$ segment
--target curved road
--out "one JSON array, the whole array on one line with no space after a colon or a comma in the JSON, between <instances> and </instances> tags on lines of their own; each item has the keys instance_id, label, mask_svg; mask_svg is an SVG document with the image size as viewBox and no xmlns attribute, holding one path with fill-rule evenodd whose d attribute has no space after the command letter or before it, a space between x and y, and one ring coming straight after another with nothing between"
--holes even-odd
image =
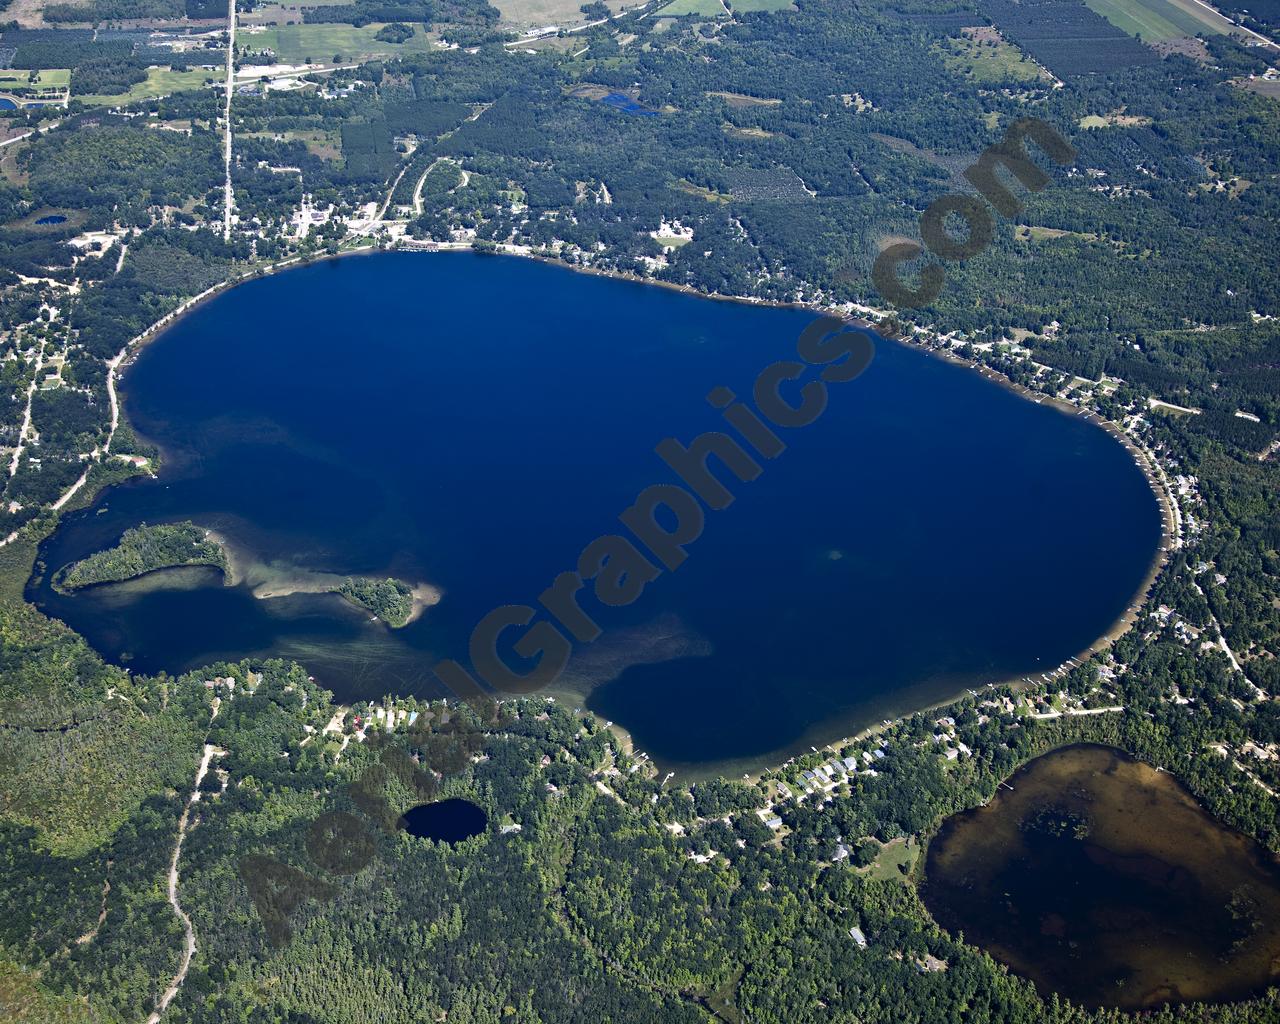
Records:
<instances>
[{"instance_id":1,"label":"curved road","mask_svg":"<svg viewBox=\"0 0 1280 1024\"><path fill-rule=\"evenodd\" d=\"M196 940L192 922L180 904L177 893L179 881L179 861L183 844L188 827L191 808L199 801L200 787L213 757L221 755L226 752L206 742L196 775L191 795L180 818L178 835L170 865L168 880L168 900L176 915L182 923L185 934L184 953L179 969L164 992L156 1008L147 1019L146 1024L158 1024L163 1014L179 990L187 974L196 949Z\"/></svg>"}]
</instances>

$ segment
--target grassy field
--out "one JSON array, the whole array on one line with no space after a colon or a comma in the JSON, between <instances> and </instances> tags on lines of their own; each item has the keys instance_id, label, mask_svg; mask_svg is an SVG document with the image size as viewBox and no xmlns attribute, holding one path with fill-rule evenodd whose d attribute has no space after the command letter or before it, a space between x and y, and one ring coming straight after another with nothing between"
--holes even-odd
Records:
<instances>
[{"instance_id":1,"label":"grassy field","mask_svg":"<svg viewBox=\"0 0 1280 1024\"><path fill-rule=\"evenodd\" d=\"M726 14L727 12L720 0L673 0L675 1L662 9L662 14L669 16L685 16L692 15L710 17Z\"/></svg>"},{"instance_id":2,"label":"grassy field","mask_svg":"<svg viewBox=\"0 0 1280 1024\"><path fill-rule=\"evenodd\" d=\"M1224 34L1230 27L1230 23L1220 16L1201 8L1188 0L1085 0L1086 5L1123 31L1137 36L1144 42L1150 44L1186 36Z\"/></svg>"},{"instance_id":3,"label":"grassy field","mask_svg":"<svg viewBox=\"0 0 1280 1024\"><path fill-rule=\"evenodd\" d=\"M167 95L182 91L202 88L211 82L222 82L222 74L219 70L205 68L177 71L167 68L152 67L148 69L148 78L143 82L135 85L126 93L118 95L90 95L74 97L89 105L114 106Z\"/></svg>"},{"instance_id":4,"label":"grassy field","mask_svg":"<svg viewBox=\"0 0 1280 1024\"><path fill-rule=\"evenodd\" d=\"M563 36L545 36L537 39L523 40L517 45L520 50L531 50L535 52L552 51L560 53L568 53L580 50L586 45L581 37L577 35L565 35Z\"/></svg>"},{"instance_id":5,"label":"grassy field","mask_svg":"<svg viewBox=\"0 0 1280 1024\"><path fill-rule=\"evenodd\" d=\"M1257 94L1280 100L1280 80L1266 80L1258 79L1250 82L1237 83L1240 87Z\"/></svg>"},{"instance_id":6,"label":"grassy field","mask_svg":"<svg viewBox=\"0 0 1280 1024\"><path fill-rule=\"evenodd\" d=\"M493 5L501 12L503 25L520 30L526 30L551 26L570 27L582 24L587 20L580 10L583 0L493 0ZM618 14L626 7L639 7L642 0L604 0L612 14Z\"/></svg>"},{"instance_id":7,"label":"grassy field","mask_svg":"<svg viewBox=\"0 0 1280 1024\"><path fill-rule=\"evenodd\" d=\"M882 846L874 862L865 869L857 869L865 878L881 881L902 881L906 879L920 854L921 850L918 842L912 838L898 838Z\"/></svg>"},{"instance_id":8,"label":"grassy field","mask_svg":"<svg viewBox=\"0 0 1280 1024\"><path fill-rule=\"evenodd\" d=\"M340 132L315 129L289 130L280 132L264 131L237 133L242 137L285 141L290 142L302 142L310 153L323 159L334 161L342 161Z\"/></svg>"},{"instance_id":9,"label":"grassy field","mask_svg":"<svg viewBox=\"0 0 1280 1024\"><path fill-rule=\"evenodd\" d=\"M722 129L727 134L734 138L750 140L761 140L775 137L776 133L770 132L758 127L742 127L729 124L723 124Z\"/></svg>"},{"instance_id":10,"label":"grassy field","mask_svg":"<svg viewBox=\"0 0 1280 1024\"><path fill-rule=\"evenodd\" d=\"M434 44L423 25L415 25L415 35L402 44L389 43L375 38L383 24L372 24L359 28L343 24L299 24L274 26L252 31L242 31L237 38L237 49L243 51L273 50L280 62L292 64L332 61L337 54L345 61L367 57L387 56L433 50Z\"/></svg>"},{"instance_id":11,"label":"grassy field","mask_svg":"<svg viewBox=\"0 0 1280 1024\"><path fill-rule=\"evenodd\" d=\"M728 203L732 201L732 196L722 193L718 193L704 187L696 185L684 179L679 179L673 187L694 196L705 199L710 202Z\"/></svg>"},{"instance_id":12,"label":"grassy field","mask_svg":"<svg viewBox=\"0 0 1280 1024\"><path fill-rule=\"evenodd\" d=\"M5 226L29 232L42 233L61 233L80 227L88 217L87 212L62 208L40 207L22 218ZM50 216L62 216L65 220L56 224L39 224L38 221ZM53 359L46 359L46 366L51 363Z\"/></svg>"},{"instance_id":13,"label":"grassy field","mask_svg":"<svg viewBox=\"0 0 1280 1024\"><path fill-rule=\"evenodd\" d=\"M708 96L724 99L730 107L743 108L757 106L778 106L782 104L782 99L767 97L758 97L730 92L717 91L707 93Z\"/></svg>"},{"instance_id":14,"label":"grassy field","mask_svg":"<svg viewBox=\"0 0 1280 1024\"><path fill-rule=\"evenodd\" d=\"M1014 236L1016 240L1026 242L1046 242L1053 241L1063 238L1073 238L1085 241L1098 241L1098 235L1090 233L1084 233L1033 225L1014 225Z\"/></svg>"},{"instance_id":15,"label":"grassy field","mask_svg":"<svg viewBox=\"0 0 1280 1024\"><path fill-rule=\"evenodd\" d=\"M21 151L28 147L29 142L23 141L6 146L0 150L0 177L11 184L20 187L26 186L30 171L19 167L18 157Z\"/></svg>"},{"instance_id":16,"label":"grassy field","mask_svg":"<svg viewBox=\"0 0 1280 1024\"><path fill-rule=\"evenodd\" d=\"M238 13L238 25L263 25L286 24L290 22L303 22L306 8L332 6L347 2L349 0L309 0L305 3L288 2L263 4L250 11L246 11Z\"/></svg>"},{"instance_id":17,"label":"grassy field","mask_svg":"<svg viewBox=\"0 0 1280 1024\"><path fill-rule=\"evenodd\" d=\"M941 55L947 67L973 81L981 83L1019 81L1033 81L1042 77L1042 71L1015 46L1003 40L985 41L967 36L960 38L948 38L941 46Z\"/></svg>"},{"instance_id":18,"label":"grassy field","mask_svg":"<svg viewBox=\"0 0 1280 1024\"><path fill-rule=\"evenodd\" d=\"M1079 119L1078 124L1083 129L1091 129L1116 126L1121 127L1138 127L1152 124L1151 118L1144 116L1126 115L1121 110L1104 115L1085 115Z\"/></svg>"},{"instance_id":19,"label":"grassy field","mask_svg":"<svg viewBox=\"0 0 1280 1024\"><path fill-rule=\"evenodd\" d=\"M71 77L71 69L48 69L37 72L37 80L33 83L29 81L29 72L25 70L10 70L0 71L0 91L7 91L12 87L56 88L65 88L69 86Z\"/></svg>"}]
</instances>

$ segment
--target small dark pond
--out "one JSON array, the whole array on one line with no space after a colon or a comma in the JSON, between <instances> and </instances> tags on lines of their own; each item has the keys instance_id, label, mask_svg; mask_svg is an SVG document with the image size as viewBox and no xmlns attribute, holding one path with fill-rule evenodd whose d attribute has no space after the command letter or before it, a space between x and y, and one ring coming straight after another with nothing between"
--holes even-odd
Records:
<instances>
[{"instance_id":1,"label":"small dark pond","mask_svg":"<svg viewBox=\"0 0 1280 1024\"><path fill-rule=\"evenodd\" d=\"M64 215L58 214L53 214L41 217L35 221L36 225L43 226L60 224L66 222L68 218Z\"/></svg>"},{"instance_id":2,"label":"small dark pond","mask_svg":"<svg viewBox=\"0 0 1280 1024\"><path fill-rule=\"evenodd\" d=\"M607 95L601 101L606 105L628 114L643 116L657 116L657 112L644 106L625 94L615 92Z\"/></svg>"},{"instance_id":3,"label":"small dark pond","mask_svg":"<svg viewBox=\"0 0 1280 1024\"><path fill-rule=\"evenodd\" d=\"M1008 780L989 804L950 818L929 848L923 898L936 919L1037 985L1044 996L1054 991L1082 1005L1133 1010L1189 1001L1223 1002L1257 995L1280 978L1280 863L1259 844L1213 820L1173 777L1106 747L1083 745L1059 750L1033 761Z\"/></svg>"},{"instance_id":4,"label":"small dark pond","mask_svg":"<svg viewBox=\"0 0 1280 1024\"><path fill-rule=\"evenodd\" d=\"M405 813L402 820L404 829L411 835L454 844L482 833L487 828L487 815L481 807L465 799L452 798L415 806Z\"/></svg>"}]
</instances>

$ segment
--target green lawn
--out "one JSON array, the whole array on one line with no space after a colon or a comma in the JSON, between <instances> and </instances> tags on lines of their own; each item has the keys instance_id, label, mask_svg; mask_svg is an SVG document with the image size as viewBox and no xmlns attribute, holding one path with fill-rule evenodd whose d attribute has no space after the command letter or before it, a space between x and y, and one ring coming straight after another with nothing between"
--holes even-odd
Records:
<instances>
[{"instance_id":1,"label":"green lawn","mask_svg":"<svg viewBox=\"0 0 1280 1024\"><path fill-rule=\"evenodd\" d=\"M857 869L865 878L882 881L905 881L921 851L919 843L912 838L904 839L900 838L882 846L876 859L870 866L864 869Z\"/></svg>"},{"instance_id":2,"label":"green lawn","mask_svg":"<svg viewBox=\"0 0 1280 1024\"><path fill-rule=\"evenodd\" d=\"M37 72L37 79L34 84L29 81L30 72L23 70L9 70L0 71L0 91L6 91L12 87L57 88L65 88L69 85L71 77L71 69L46 69Z\"/></svg>"},{"instance_id":3,"label":"green lawn","mask_svg":"<svg viewBox=\"0 0 1280 1024\"><path fill-rule=\"evenodd\" d=\"M415 35L402 44L389 43L375 38L383 24L371 24L360 28L342 24L297 24L275 26L256 31L242 31L237 38L237 48L242 51L272 50L282 63L331 62L336 55L341 55L344 61L367 57L388 56L435 49L423 25L415 25Z\"/></svg>"},{"instance_id":4,"label":"green lawn","mask_svg":"<svg viewBox=\"0 0 1280 1024\"><path fill-rule=\"evenodd\" d=\"M673 0L675 1L661 10L663 14L669 16L686 16L693 15L707 17L712 17L725 14L725 9L720 0Z\"/></svg>"},{"instance_id":5,"label":"green lawn","mask_svg":"<svg viewBox=\"0 0 1280 1024\"><path fill-rule=\"evenodd\" d=\"M148 69L147 80L131 87L128 92L118 95L90 95L73 97L88 105L114 106L201 88L212 82L222 82L224 73L216 69L200 68L178 71L167 68L152 67Z\"/></svg>"},{"instance_id":6,"label":"green lawn","mask_svg":"<svg viewBox=\"0 0 1280 1024\"><path fill-rule=\"evenodd\" d=\"M1206 12L1205 16L1199 17L1187 9L1165 0L1085 0L1087 6L1125 32L1138 37L1148 44L1186 36L1221 34L1224 30L1216 19Z\"/></svg>"},{"instance_id":7,"label":"green lawn","mask_svg":"<svg viewBox=\"0 0 1280 1024\"><path fill-rule=\"evenodd\" d=\"M71 74L70 69L52 69L33 72L21 69L0 69L0 94L11 96L21 105L25 103L57 103L65 99L69 86Z\"/></svg>"}]
</instances>

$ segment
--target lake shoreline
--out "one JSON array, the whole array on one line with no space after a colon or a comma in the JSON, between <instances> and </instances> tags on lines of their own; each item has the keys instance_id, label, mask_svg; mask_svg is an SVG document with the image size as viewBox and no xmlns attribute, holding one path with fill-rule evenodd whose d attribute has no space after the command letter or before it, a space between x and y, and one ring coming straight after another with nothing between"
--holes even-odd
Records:
<instances>
[{"instance_id":1,"label":"lake shoreline","mask_svg":"<svg viewBox=\"0 0 1280 1024\"><path fill-rule=\"evenodd\" d=\"M702 292L688 285L653 280L631 273L576 266L542 253L504 251L490 254L516 256L578 272L643 285L654 285L691 296L752 306L795 310L820 315L838 316L859 329L871 332L880 340L894 341L969 370L1035 404L1048 405L1063 415L1082 416L1123 444L1141 469L1161 511L1161 534L1156 556L1125 610L1095 642L1054 668L1031 676L991 679L978 688L1008 684L1022 687L1048 682L1098 651L1106 649L1135 624L1138 606L1162 571L1177 538L1173 499L1156 468L1153 458L1118 425L1064 402L1015 383L1002 374L947 350L937 334L914 327L901 337L886 337L878 333L878 322L867 318L881 313L887 319L888 313L851 303L839 306L822 303L773 300ZM298 256L230 278L181 304L137 336L122 351L118 371L120 377L150 342L208 301L240 284L326 260L396 251L423 251L410 246L365 245L341 252ZM965 688L891 718L894 722L917 712L948 706L972 688ZM880 721L850 736L831 741L823 749L840 747L886 727ZM415 595L411 623L438 599L438 592L431 588L433 594ZM468 246L457 244L428 253L468 251L483 256ZM777 766L751 757L759 773ZM258 595L254 596L283 596L283 592Z\"/></svg>"}]
</instances>

